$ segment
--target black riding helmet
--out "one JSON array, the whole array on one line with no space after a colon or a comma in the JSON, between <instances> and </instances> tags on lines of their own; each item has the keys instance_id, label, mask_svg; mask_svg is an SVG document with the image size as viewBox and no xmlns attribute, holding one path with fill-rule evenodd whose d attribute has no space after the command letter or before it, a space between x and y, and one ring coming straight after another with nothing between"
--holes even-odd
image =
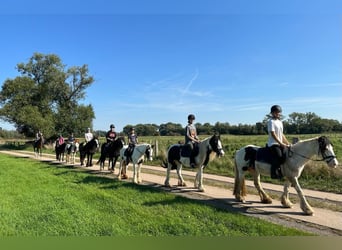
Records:
<instances>
[{"instance_id":1,"label":"black riding helmet","mask_svg":"<svg viewBox=\"0 0 342 250\"><path fill-rule=\"evenodd\" d=\"M111 123L110 128L114 128L116 127L112 124Z\"/></svg>"},{"instance_id":2,"label":"black riding helmet","mask_svg":"<svg viewBox=\"0 0 342 250\"><path fill-rule=\"evenodd\" d=\"M282 112L282 108L278 105L273 105L271 108L271 113L276 112L282 113L280 112Z\"/></svg>"},{"instance_id":3,"label":"black riding helmet","mask_svg":"<svg viewBox=\"0 0 342 250\"><path fill-rule=\"evenodd\" d=\"M193 119L191 120L195 120L195 116L193 114L189 114L188 116L188 120Z\"/></svg>"}]
</instances>

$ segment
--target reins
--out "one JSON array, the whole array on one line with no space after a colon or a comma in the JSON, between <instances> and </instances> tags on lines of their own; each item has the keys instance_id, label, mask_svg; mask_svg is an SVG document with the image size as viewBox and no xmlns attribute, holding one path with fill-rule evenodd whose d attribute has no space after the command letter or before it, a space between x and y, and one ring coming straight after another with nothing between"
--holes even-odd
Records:
<instances>
[{"instance_id":1,"label":"reins","mask_svg":"<svg viewBox=\"0 0 342 250\"><path fill-rule=\"evenodd\" d=\"M322 157L322 159L313 159L308 157L304 155L293 151L292 149L292 145L291 145L288 150L288 157L290 158L295 154L305 159L307 159L313 161L319 162L321 161L325 161L328 163L334 159L337 157L335 155L327 156L319 149L319 153L321 153ZM329 161L326 161L327 159Z\"/></svg>"}]
</instances>

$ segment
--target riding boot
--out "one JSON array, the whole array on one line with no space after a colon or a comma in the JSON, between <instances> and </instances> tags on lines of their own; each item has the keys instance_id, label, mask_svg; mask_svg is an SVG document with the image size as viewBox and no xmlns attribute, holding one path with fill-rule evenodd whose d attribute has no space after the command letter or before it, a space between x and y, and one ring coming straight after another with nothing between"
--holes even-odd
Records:
<instances>
[{"instance_id":1,"label":"riding boot","mask_svg":"<svg viewBox=\"0 0 342 250\"><path fill-rule=\"evenodd\" d=\"M196 164L195 163L195 159L193 158L195 158L193 154L191 154L190 159L190 166L191 168L195 168Z\"/></svg>"},{"instance_id":2,"label":"riding boot","mask_svg":"<svg viewBox=\"0 0 342 250\"><path fill-rule=\"evenodd\" d=\"M280 166L278 165L272 165L271 168L271 178L274 179L281 179L283 177Z\"/></svg>"}]
</instances>

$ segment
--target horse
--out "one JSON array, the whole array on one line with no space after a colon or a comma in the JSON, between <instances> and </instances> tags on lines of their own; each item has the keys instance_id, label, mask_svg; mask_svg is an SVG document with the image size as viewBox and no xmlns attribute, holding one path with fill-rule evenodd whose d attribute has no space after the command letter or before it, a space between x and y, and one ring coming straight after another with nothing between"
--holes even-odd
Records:
<instances>
[{"instance_id":1,"label":"horse","mask_svg":"<svg viewBox=\"0 0 342 250\"><path fill-rule=\"evenodd\" d=\"M147 143L143 143L141 144L137 144L134 148L131 157L130 156L133 166L133 183L137 184L142 182L141 175L141 167L145 156L150 161L154 160L153 159L153 146ZM118 177L119 180L123 179L127 179L127 175L126 172L129 162L125 162L127 161L127 157L125 151L127 150L128 146L129 145L124 145L122 149L121 147L120 154L120 163Z\"/></svg>"},{"instance_id":2,"label":"horse","mask_svg":"<svg viewBox=\"0 0 342 250\"><path fill-rule=\"evenodd\" d=\"M296 190L300 200L300 206L305 215L313 215L314 211L307 201L305 196L301 188L298 180L307 162L309 162L314 155L320 156L323 158L315 161L325 161L329 167L335 168L338 164L333 148L333 146L326 136L311 138L312 139L301 140L295 144L288 147L285 161L281 166L281 170L285 180L284 183L284 190L281 199L282 206L286 208L291 208L293 205L289 199L289 188L292 184ZM265 150L269 149L253 145L248 145L236 151L235 156L235 178L233 195L235 195L235 199L240 202L245 202L246 192L245 180L244 176L246 171L250 171L252 173L254 180L254 184L259 193L260 197L262 203L272 203L272 200L268 194L266 194L261 185L260 180L260 175L270 176L271 164L264 160L270 156L265 156Z\"/></svg>"},{"instance_id":3,"label":"horse","mask_svg":"<svg viewBox=\"0 0 342 250\"><path fill-rule=\"evenodd\" d=\"M203 184L203 170L208 164L211 158L211 153L216 153L216 156L219 157L224 156L225 153L222 147L220 136L216 134L203 140L198 144L198 153L195 157L195 168L198 168L194 183L194 187L203 193L205 190ZM190 167L190 158L183 156L182 151L185 151L189 145L179 144L173 144L168 148L167 153L167 161L164 161L162 166L167 169L166 174L166 178L164 184L167 187L171 187L169 182L170 178L170 171L177 168L178 182L178 186L187 186L182 176L182 165Z\"/></svg>"},{"instance_id":4,"label":"horse","mask_svg":"<svg viewBox=\"0 0 342 250\"><path fill-rule=\"evenodd\" d=\"M79 150L79 145L78 141L74 141L76 142L69 143L67 144L66 149L66 160L67 164L69 162L73 164L75 163L75 156L76 154Z\"/></svg>"},{"instance_id":5,"label":"horse","mask_svg":"<svg viewBox=\"0 0 342 250\"><path fill-rule=\"evenodd\" d=\"M60 145L57 139L55 146L56 160L59 161L64 161L64 155L66 150L66 146L67 146L65 142L64 142L61 144Z\"/></svg>"},{"instance_id":6,"label":"horse","mask_svg":"<svg viewBox=\"0 0 342 250\"><path fill-rule=\"evenodd\" d=\"M35 155L35 157L42 156L42 150L44 143L44 139L41 135L41 137L39 137L39 139L33 142L33 147Z\"/></svg>"},{"instance_id":7,"label":"horse","mask_svg":"<svg viewBox=\"0 0 342 250\"><path fill-rule=\"evenodd\" d=\"M120 137L113 141L102 145L101 148L101 154L99 159L97 163L95 164L100 164L100 170L103 170L106 158L107 156L109 160L108 165L108 170L114 171L117 160L120 155L120 150L125 144L123 137Z\"/></svg>"},{"instance_id":8,"label":"horse","mask_svg":"<svg viewBox=\"0 0 342 250\"><path fill-rule=\"evenodd\" d=\"M86 142L82 142L79 146L80 156L81 167L82 165L83 167L85 158L87 157L86 167L94 165L92 163L92 159L94 154L97 150L99 146L99 144L98 139L94 137L94 138L87 143Z\"/></svg>"}]
</instances>

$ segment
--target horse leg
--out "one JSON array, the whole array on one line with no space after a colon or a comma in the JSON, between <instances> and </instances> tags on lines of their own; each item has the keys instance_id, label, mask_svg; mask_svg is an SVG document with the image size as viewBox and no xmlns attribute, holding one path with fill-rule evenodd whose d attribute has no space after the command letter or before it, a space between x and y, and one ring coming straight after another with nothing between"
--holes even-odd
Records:
<instances>
[{"instance_id":1,"label":"horse leg","mask_svg":"<svg viewBox=\"0 0 342 250\"><path fill-rule=\"evenodd\" d=\"M245 202L246 193L245 178L243 170L238 165L236 160L235 158L234 164L235 174L234 183L234 187L233 194L235 197L236 201L241 202Z\"/></svg>"},{"instance_id":2,"label":"horse leg","mask_svg":"<svg viewBox=\"0 0 342 250\"><path fill-rule=\"evenodd\" d=\"M138 183L142 183L141 173L141 169L142 165L141 162L139 165L138 163L137 173L137 177Z\"/></svg>"},{"instance_id":3,"label":"horse leg","mask_svg":"<svg viewBox=\"0 0 342 250\"><path fill-rule=\"evenodd\" d=\"M118 179L121 180L122 177L121 172L122 174L123 159L121 159L119 165Z\"/></svg>"},{"instance_id":4,"label":"horse leg","mask_svg":"<svg viewBox=\"0 0 342 250\"><path fill-rule=\"evenodd\" d=\"M198 170L196 175L195 182L195 188L198 188L198 191L202 192L206 191L205 190L203 186L203 170L204 166L200 166Z\"/></svg>"},{"instance_id":5,"label":"horse leg","mask_svg":"<svg viewBox=\"0 0 342 250\"><path fill-rule=\"evenodd\" d=\"M183 187L187 186L182 176L182 164L178 163L177 164L177 168L178 182L178 186L185 186Z\"/></svg>"},{"instance_id":6,"label":"horse leg","mask_svg":"<svg viewBox=\"0 0 342 250\"><path fill-rule=\"evenodd\" d=\"M170 178L170 173L172 165L171 163L167 163L166 178L164 182L164 186L168 187L170 188L171 186L169 182Z\"/></svg>"},{"instance_id":7,"label":"horse leg","mask_svg":"<svg viewBox=\"0 0 342 250\"><path fill-rule=\"evenodd\" d=\"M89 154L90 166L93 166L92 161L93 154L91 154L93 153Z\"/></svg>"},{"instance_id":8,"label":"horse leg","mask_svg":"<svg viewBox=\"0 0 342 250\"><path fill-rule=\"evenodd\" d=\"M136 184L138 183L137 174L137 169L139 165L138 163L134 163L133 161L133 183L137 183Z\"/></svg>"},{"instance_id":9,"label":"horse leg","mask_svg":"<svg viewBox=\"0 0 342 250\"><path fill-rule=\"evenodd\" d=\"M257 171L253 171L254 179L254 185L258 191L260 198L262 203L270 204L272 203L272 199L271 198L264 190L261 185L260 180L260 175Z\"/></svg>"},{"instance_id":10,"label":"horse leg","mask_svg":"<svg viewBox=\"0 0 342 250\"><path fill-rule=\"evenodd\" d=\"M289 199L289 188L291 184L289 180L286 178L284 185L284 191L281 197L281 204L284 206L282 207L291 208L293 205Z\"/></svg>"},{"instance_id":11,"label":"horse leg","mask_svg":"<svg viewBox=\"0 0 342 250\"><path fill-rule=\"evenodd\" d=\"M307 215L313 215L314 210L312 208L307 201L305 196L299 184L297 177L293 177L295 178L291 178L292 185L293 185L296 190L298 195L300 199L300 206L303 212Z\"/></svg>"}]
</instances>

